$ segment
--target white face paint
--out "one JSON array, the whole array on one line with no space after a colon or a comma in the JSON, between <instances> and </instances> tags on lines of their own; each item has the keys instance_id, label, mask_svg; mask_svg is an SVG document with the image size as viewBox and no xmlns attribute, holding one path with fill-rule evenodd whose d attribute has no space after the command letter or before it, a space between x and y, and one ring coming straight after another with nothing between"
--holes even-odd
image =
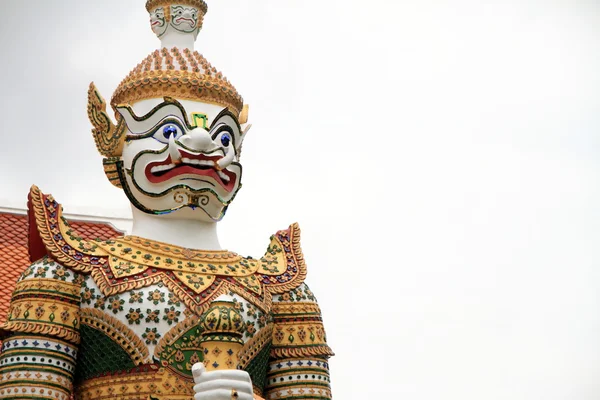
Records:
<instances>
[{"instance_id":1,"label":"white face paint","mask_svg":"<svg viewBox=\"0 0 600 400\"><path fill-rule=\"evenodd\" d=\"M178 5L172 5L171 8L171 24L176 30L187 33L191 33L198 28L198 11L196 8Z\"/></svg>"},{"instance_id":2,"label":"white face paint","mask_svg":"<svg viewBox=\"0 0 600 400\"><path fill-rule=\"evenodd\" d=\"M170 214L186 213L184 217L207 221L219 221L227 208L241 186L242 167L237 158L243 137L237 118L227 110L215 105L192 101L184 101L185 106L176 101L152 99L133 107L117 107L127 124L128 134L122 155L123 167L121 178L123 188L135 207L149 214ZM149 110L148 106L160 103Z\"/></svg>"},{"instance_id":3,"label":"white face paint","mask_svg":"<svg viewBox=\"0 0 600 400\"><path fill-rule=\"evenodd\" d=\"M168 26L167 21L166 23L165 15L163 7L161 7L156 9L150 13L150 19L151 27L154 33L160 38L165 32Z\"/></svg>"}]
</instances>

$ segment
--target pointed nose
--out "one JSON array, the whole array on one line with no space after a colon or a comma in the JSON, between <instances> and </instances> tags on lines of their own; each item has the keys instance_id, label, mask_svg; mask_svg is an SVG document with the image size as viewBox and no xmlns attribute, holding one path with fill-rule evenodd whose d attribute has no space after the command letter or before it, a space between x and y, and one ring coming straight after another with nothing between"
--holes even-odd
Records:
<instances>
[{"instance_id":1,"label":"pointed nose","mask_svg":"<svg viewBox=\"0 0 600 400\"><path fill-rule=\"evenodd\" d=\"M180 138L179 141L185 146L192 149L199 151L210 151L215 147L211 137L207 131L201 128L195 128Z\"/></svg>"}]
</instances>

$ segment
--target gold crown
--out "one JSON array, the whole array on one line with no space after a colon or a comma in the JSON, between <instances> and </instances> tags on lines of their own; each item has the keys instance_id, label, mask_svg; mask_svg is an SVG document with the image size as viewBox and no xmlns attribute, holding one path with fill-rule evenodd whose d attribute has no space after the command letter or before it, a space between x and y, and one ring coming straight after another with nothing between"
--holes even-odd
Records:
<instances>
[{"instance_id":1,"label":"gold crown","mask_svg":"<svg viewBox=\"0 0 600 400\"><path fill-rule=\"evenodd\" d=\"M169 50L165 48L155 51L133 69L125 79L120 83L112 97L111 104L113 108L120 104L131 104L136 101L152 98L160 98L167 96L179 99L185 99L217 104L229 108L237 117L243 108L243 100L233 85L204 58L200 53L185 48L181 50L174 47Z\"/></svg>"}]
</instances>

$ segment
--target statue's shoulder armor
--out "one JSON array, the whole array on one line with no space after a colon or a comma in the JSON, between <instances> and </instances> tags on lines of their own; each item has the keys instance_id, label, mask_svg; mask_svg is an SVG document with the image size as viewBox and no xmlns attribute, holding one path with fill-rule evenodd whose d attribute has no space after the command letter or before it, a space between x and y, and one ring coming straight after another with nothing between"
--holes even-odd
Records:
<instances>
[{"instance_id":1,"label":"statue's shoulder armor","mask_svg":"<svg viewBox=\"0 0 600 400\"><path fill-rule=\"evenodd\" d=\"M28 198L28 219L29 223L28 240L29 255L32 262L38 260L46 255L55 260L64 266L79 272L90 272L93 268L102 266L107 263L107 256L98 246L96 241L84 240L70 227L67 221L62 215L62 207L52 196L42 193L38 187L32 186Z\"/></svg>"},{"instance_id":2,"label":"statue's shoulder armor","mask_svg":"<svg viewBox=\"0 0 600 400\"><path fill-rule=\"evenodd\" d=\"M266 289L272 294L277 294L289 291L298 288L304 281L307 273L306 266L300 244L300 229L298 224L294 222L288 229L279 231L275 234L271 236L270 243L264 256L259 260L259 266L255 274Z\"/></svg>"}]
</instances>

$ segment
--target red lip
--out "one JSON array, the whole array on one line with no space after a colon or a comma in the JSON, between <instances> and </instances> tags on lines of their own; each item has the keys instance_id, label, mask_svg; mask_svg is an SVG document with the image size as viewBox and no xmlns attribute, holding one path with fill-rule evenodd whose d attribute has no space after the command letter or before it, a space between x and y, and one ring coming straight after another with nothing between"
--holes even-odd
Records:
<instances>
[{"instance_id":1,"label":"red lip","mask_svg":"<svg viewBox=\"0 0 600 400\"><path fill-rule=\"evenodd\" d=\"M196 25L195 24L194 20L188 18L182 17L180 17L176 19L175 22L180 23L182 20L189 21L189 24L192 26Z\"/></svg>"},{"instance_id":2,"label":"red lip","mask_svg":"<svg viewBox=\"0 0 600 400\"><path fill-rule=\"evenodd\" d=\"M159 166L168 165L172 164L170 155L163 161L152 162L147 165L145 169L145 175L149 182L157 184L182 175L204 176L209 177L218 183L228 192L232 191L236 182L236 174L226 169L220 171L229 177L229 181L225 182L219 175L216 169L212 166L191 164L183 162L168 170L156 172L151 172L152 168ZM183 150L179 150L182 158L187 158L191 160L211 161L215 163L223 157L220 156L208 156L201 154L192 154Z\"/></svg>"},{"instance_id":3,"label":"red lip","mask_svg":"<svg viewBox=\"0 0 600 400\"><path fill-rule=\"evenodd\" d=\"M161 23L161 21L159 20L155 20L157 21L152 22L151 26L153 26Z\"/></svg>"}]
</instances>

